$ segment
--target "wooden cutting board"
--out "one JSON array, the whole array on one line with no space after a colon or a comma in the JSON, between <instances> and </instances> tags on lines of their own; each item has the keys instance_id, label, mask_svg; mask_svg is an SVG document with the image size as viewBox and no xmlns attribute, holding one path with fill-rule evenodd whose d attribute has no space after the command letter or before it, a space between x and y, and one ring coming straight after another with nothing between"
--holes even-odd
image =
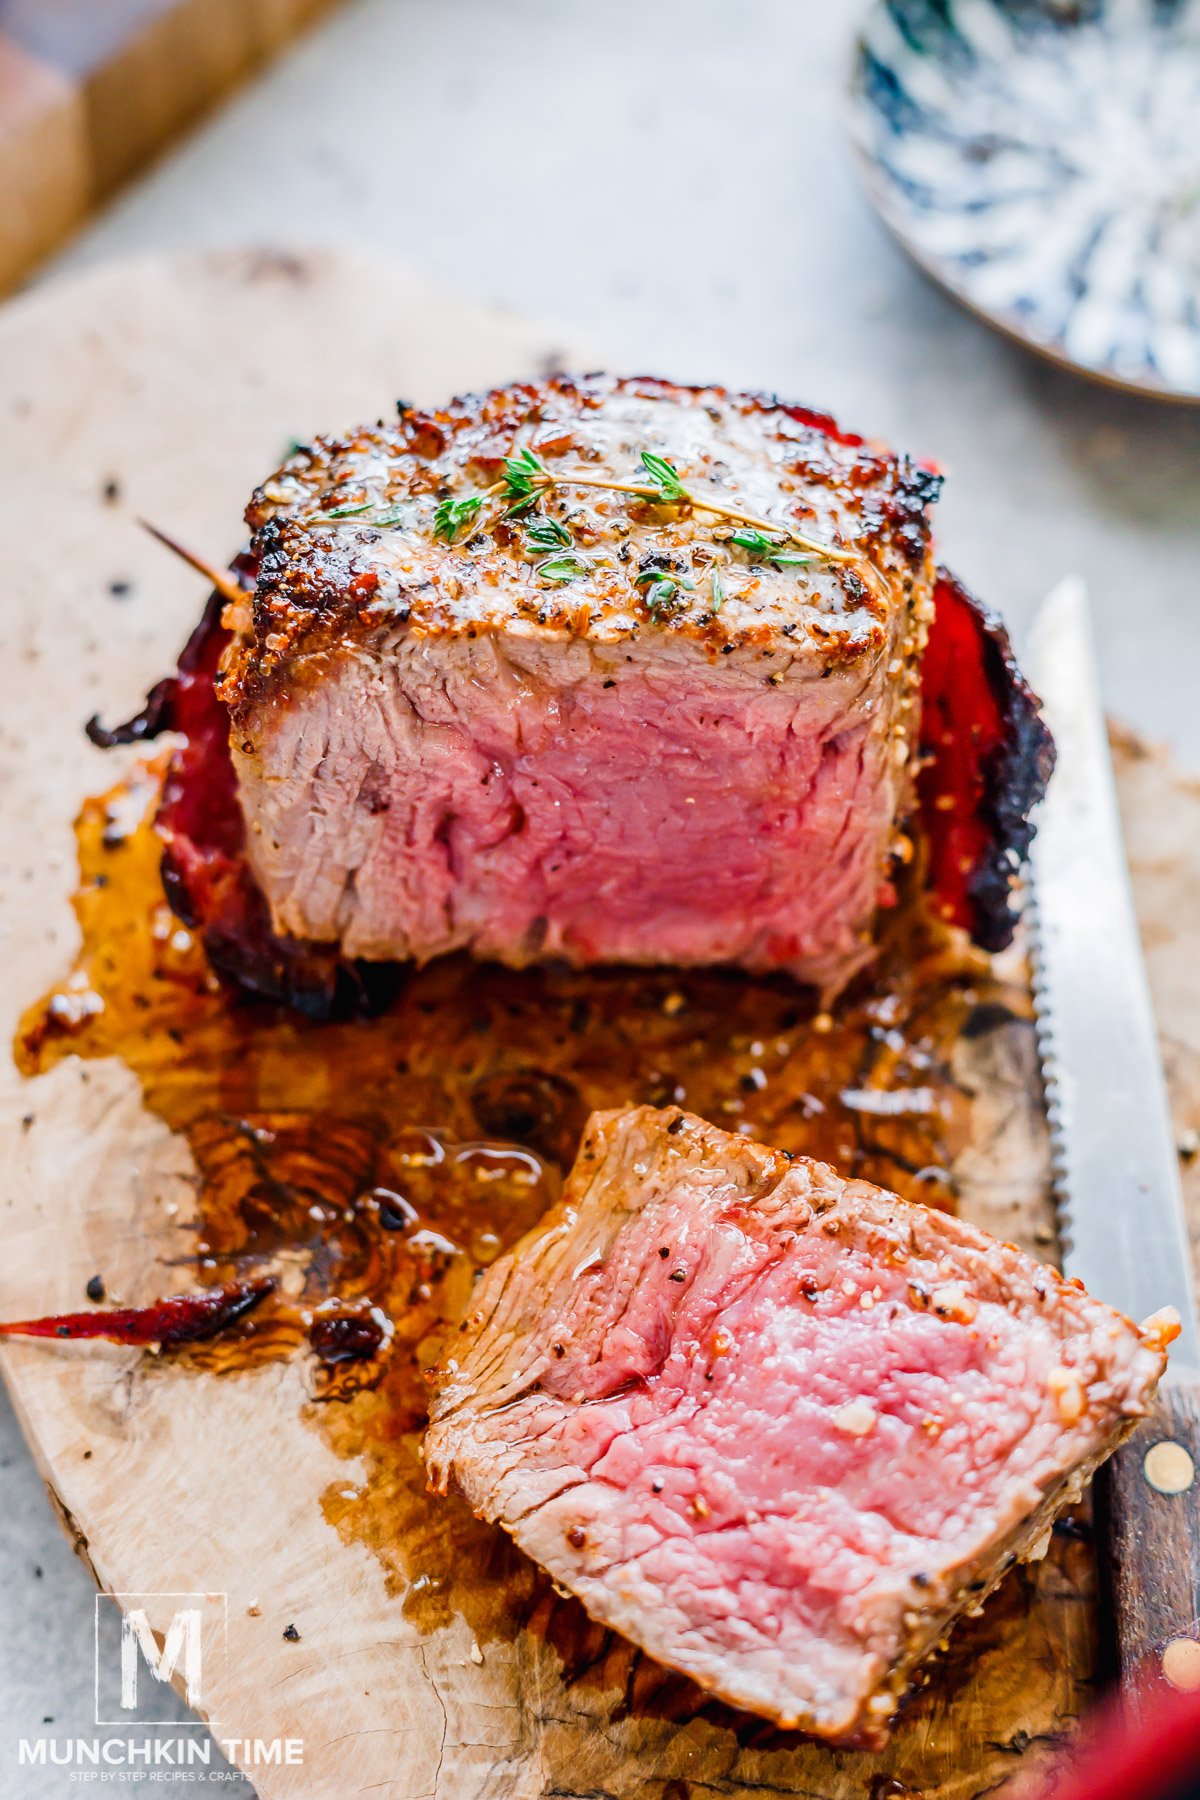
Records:
<instances>
[{"instance_id":1,"label":"wooden cutting board","mask_svg":"<svg viewBox=\"0 0 1200 1800\"><path fill-rule=\"evenodd\" d=\"M314 1428L301 1367L292 1361L219 1377L105 1346L11 1344L0 1359L23 1425L66 1528L103 1587L124 1594L220 1593L228 1597L226 1657L206 1672L203 1710L220 1739L302 1739L303 1764L250 1771L264 1800L341 1800L365 1790L395 1800L607 1795L653 1800L774 1795L967 1800L1023 1775L1087 1702L1096 1667L1095 1566L1086 1535L1060 1537L1044 1565L1011 1578L979 1620L966 1624L882 1757L804 1745L759 1723L671 1702L671 1688L605 1635L569 1647L511 1604L515 1559L500 1550L493 1579L430 1622L413 1597L450 1551L448 1516L433 1499L397 1527L411 1539L405 1576L364 1537L337 1528L338 1503L367 1479L353 1448ZM74 817L83 798L112 784L114 762L88 747L79 725L94 710L121 717L171 664L201 600L195 578L168 563L132 522L143 513L218 556L229 550L245 495L293 437L389 410L397 394L423 400L580 358L576 345L446 296L405 270L361 256L265 254L153 260L114 267L14 304L0 320L0 394L11 530L6 573L7 655L0 667L0 1026L9 1042L20 1013L63 974L76 950ZM154 1258L164 1211L193 1195L190 1151L144 1106L138 1080L122 1062L68 1059L30 1082L6 1064L0 1078L1 1315L78 1309L87 1277L102 1268L112 1293L145 1297L164 1285ZM1200 790L1131 739L1120 742L1137 888L1181 1130L1200 1124ZM973 1143L959 1164L965 1211L1005 1235L1046 1244L1045 1147L1030 1029L1018 1021L964 1049L963 1077L977 1093ZM149 1600L150 1623L165 1630L172 1605Z\"/></svg>"}]
</instances>

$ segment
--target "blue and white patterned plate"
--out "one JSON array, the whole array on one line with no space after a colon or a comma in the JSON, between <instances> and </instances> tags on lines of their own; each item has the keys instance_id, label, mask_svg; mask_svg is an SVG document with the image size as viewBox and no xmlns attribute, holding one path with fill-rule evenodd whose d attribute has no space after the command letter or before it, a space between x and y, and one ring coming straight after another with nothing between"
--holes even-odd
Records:
<instances>
[{"instance_id":1,"label":"blue and white patterned plate","mask_svg":"<svg viewBox=\"0 0 1200 1800\"><path fill-rule=\"evenodd\" d=\"M874 204L906 249L933 278L993 324L1086 373L1142 392L1200 402L1200 0L876 0L858 43L851 95L852 130Z\"/></svg>"}]
</instances>

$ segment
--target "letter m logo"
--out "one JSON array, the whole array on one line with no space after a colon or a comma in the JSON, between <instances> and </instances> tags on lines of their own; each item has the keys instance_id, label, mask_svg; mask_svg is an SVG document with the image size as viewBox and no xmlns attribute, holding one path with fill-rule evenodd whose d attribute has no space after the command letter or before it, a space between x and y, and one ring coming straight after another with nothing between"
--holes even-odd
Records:
<instances>
[{"instance_id":1,"label":"letter m logo","mask_svg":"<svg viewBox=\"0 0 1200 1800\"><path fill-rule=\"evenodd\" d=\"M184 1698L193 1709L201 1703L202 1635L202 1614L199 1608L190 1605L172 1615L161 1649L144 1610L133 1607L123 1615L121 1646L121 1705L123 1710L136 1714L138 1702L139 1650L154 1679L167 1684L179 1670L184 1678Z\"/></svg>"},{"instance_id":2,"label":"letter m logo","mask_svg":"<svg viewBox=\"0 0 1200 1800\"><path fill-rule=\"evenodd\" d=\"M196 1710L204 1703L205 1689L219 1673L225 1647L226 1598L223 1594L97 1594L96 1599L96 1724L186 1723L180 1700Z\"/></svg>"}]
</instances>

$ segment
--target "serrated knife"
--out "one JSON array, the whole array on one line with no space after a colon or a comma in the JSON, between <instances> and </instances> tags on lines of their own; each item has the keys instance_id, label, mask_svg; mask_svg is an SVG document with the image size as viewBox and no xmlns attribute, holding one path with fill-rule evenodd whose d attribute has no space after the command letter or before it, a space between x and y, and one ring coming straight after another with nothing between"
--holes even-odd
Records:
<instances>
[{"instance_id":1,"label":"serrated knife","mask_svg":"<svg viewBox=\"0 0 1200 1800\"><path fill-rule=\"evenodd\" d=\"M1190 1249L1174 1137L1121 830L1086 596L1081 582L1069 579L1048 596L1036 621L1029 672L1057 744L1058 763L1039 813L1031 855L1034 986L1065 1273L1137 1321L1172 1305L1183 1322L1153 1414L1113 1457L1098 1485L1097 1516L1121 1676L1135 1685L1200 1686L1200 1373Z\"/></svg>"}]
</instances>

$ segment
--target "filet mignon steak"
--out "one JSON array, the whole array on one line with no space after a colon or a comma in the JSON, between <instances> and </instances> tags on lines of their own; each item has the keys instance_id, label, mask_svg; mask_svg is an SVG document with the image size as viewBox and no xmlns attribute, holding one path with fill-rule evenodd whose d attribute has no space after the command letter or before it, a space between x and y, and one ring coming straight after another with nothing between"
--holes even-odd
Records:
<instances>
[{"instance_id":1,"label":"filet mignon steak","mask_svg":"<svg viewBox=\"0 0 1200 1800\"><path fill-rule=\"evenodd\" d=\"M256 494L249 511L257 578L253 598L227 615L235 635L223 683L250 863L280 937L337 946L351 960L424 959L459 948L519 966L538 958L781 968L832 993L871 955L877 908L891 899L895 859L909 857L921 660L933 607L927 509L941 482L934 473L837 431L832 422L771 400L650 380L592 376L516 386L298 450Z\"/></svg>"},{"instance_id":2,"label":"filet mignon steak","mask_svg":"<svg viewBox=\"0 0 1200 1800\"><path fill-rule=\"evenodd\" d=\"M452 1478L478 1513L498 1523L593 1615L726 1700L828 1739L879 1741L913 1668L964 1611L976 1608L1013 1560L1041 1555L1053 1519L1144 1412L1164 1366L1167 1319L1140 1328L1009 1244L818 1163L771 1151L680 1111L641 1108L594 1116L559 1206L488 1274L440 1369L425 1453L431 1480L444 1491Z\"/></svg>"}]
</instances>

